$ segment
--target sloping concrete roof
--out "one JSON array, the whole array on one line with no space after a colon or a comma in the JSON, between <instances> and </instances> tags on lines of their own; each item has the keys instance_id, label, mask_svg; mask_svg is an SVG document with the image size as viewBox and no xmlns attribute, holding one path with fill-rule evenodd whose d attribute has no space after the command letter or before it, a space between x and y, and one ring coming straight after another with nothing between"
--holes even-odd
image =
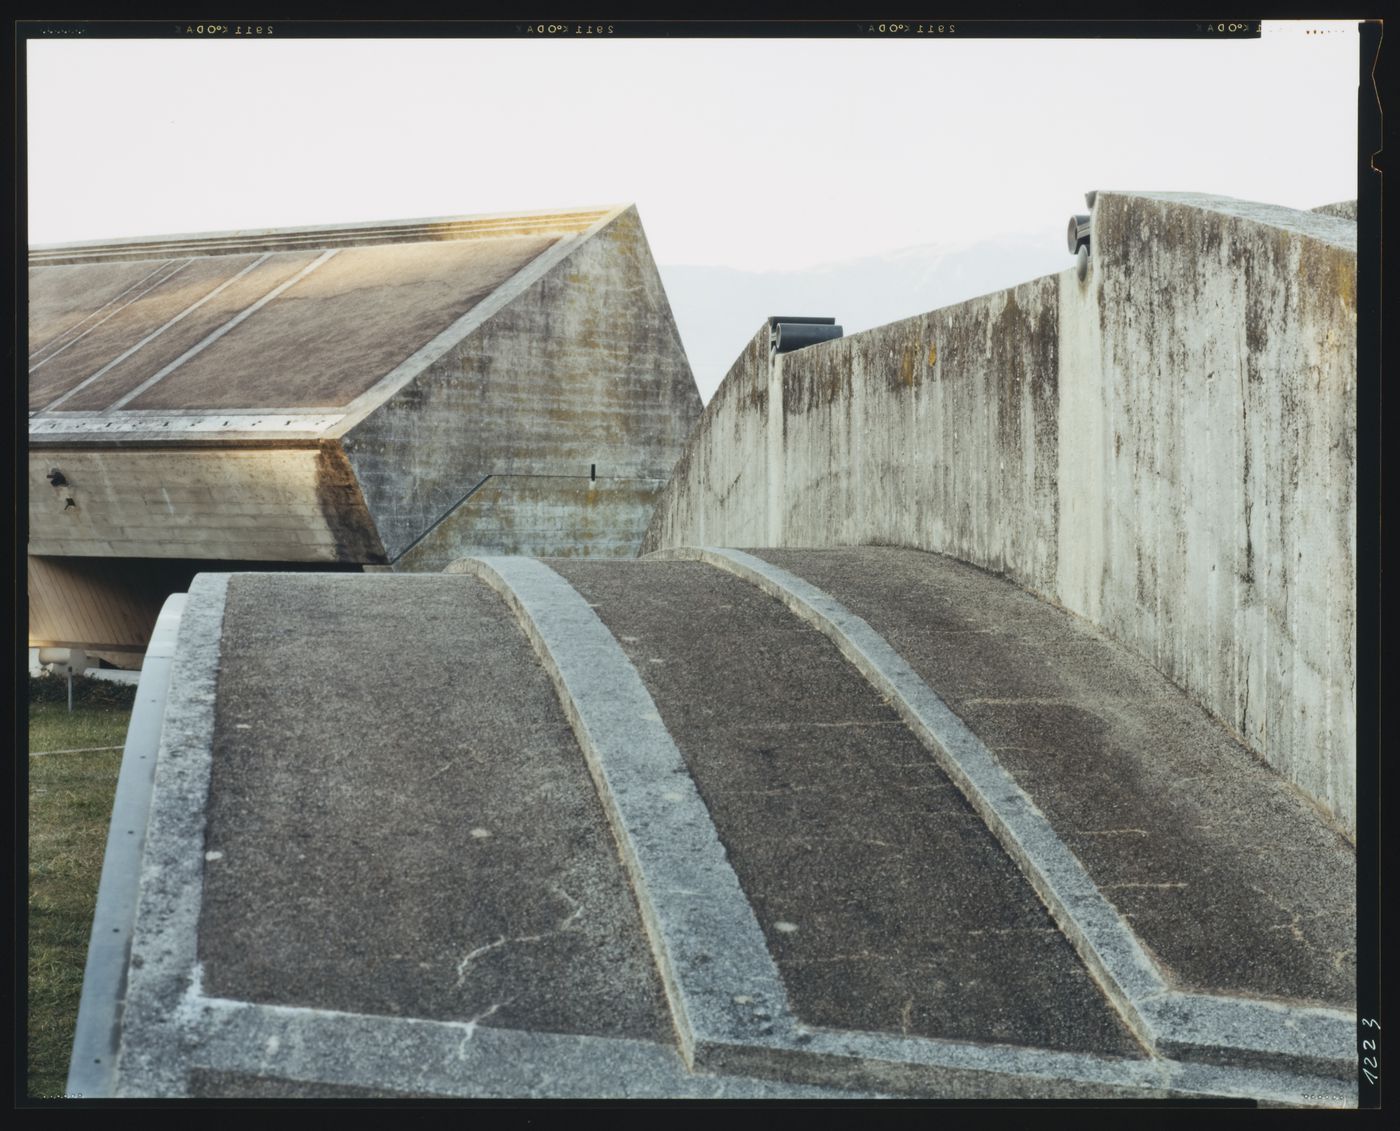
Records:
<instances>
[{"instance_id":1,"label":"sloping concrete roof","mask_svg":"<svg viewBox=\"0 0 1400 1131\"><path fill-rule=\"evenodd\" d=\"M202 575L184 607L159 743L133 738L126 766L155 765L149 802L123 779L93 938L113 959L90 966L69 1088L99 1095L751 1096L1232 1096L1296 1104L1355 1103L1354 862L1349 845L1307 804L1143 661L1006 581L939 555L883 547L821 551L678 550L636 563L469 558L439 576ZM141 874L139 905L114 896ZM329 674L321 661L331 652L357 657Z\"/></svg>"},{"instance_id":2,"label":"sloping concrete roof","mask_svg":"<svg viewBox=\"0 0 1400 1131\"><path fill-rule=\"evenodd\" d=\"M36 437L110 434L112 425L127 433L150 423L132 415L144 410L187 414L236 410L233 421L181 431L199 436L255 433L262 424L247 418L280 413L307 417L277 434L324 433L349 410L384 401L397 368L539 257L621 215L626 206L587 210L167 237L38 247L30 251L30 411L39 415ZM86 421L70 414L96 414Z\"/></svg>"}]
</instances>

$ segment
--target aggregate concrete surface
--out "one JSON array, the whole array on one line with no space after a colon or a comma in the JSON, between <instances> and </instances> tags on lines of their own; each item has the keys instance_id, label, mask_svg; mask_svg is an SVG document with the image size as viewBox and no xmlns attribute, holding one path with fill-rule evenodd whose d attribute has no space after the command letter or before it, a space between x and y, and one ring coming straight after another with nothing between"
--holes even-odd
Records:
<instances>
[{"instance_id":1,"label":"aggregate concrete surface","mask_svg":"<svg viewBox=\"0 0 1400 1131\"><path fill-rule=\"evenodd\" d=\"M523 635L501 600L473 578L240 574L231 581L226 612L209 809L200 947L206 992L229 998L358 1013L400 1015L574 1033L663 1038L670 1028L633 902L572 732ZM330 642L358 662L325 666Z\"/></svg>"},{"instance_id":2,"label":"aggregate concrete surface","mask_svg":"<svg viewBox=\"0 0 1400 1131\"><path fill-rule=\"evenodd\" d=\"M826 550L757 550L754 555L799 575L829 593L876 629L997 755L1182 990L1259 995L1352 1009L1355 983L1355 857L1349 846L1315 809L1151 667L1078 620L996 576L941 555L883 547Z\"/></svg>"},{"instance_id":3,"label":"aggregate concrete surface","mask_svg":"<svg viewBox=\"0 0 1400 1131\"><path fill-rule=\"evenodd\" d=\"M441 575L203 575L191 586L165 715L124 1007L115 1094L279 1098L729 1098L1229 1096L1290 1105L1347 1105L1353 970L1351 849L1333 827L1159 675L1067 614L980 570L928 553L871 547L821 551L684 551L644 562L470 558ZM1036 857L1009 846L1006 807L1024 806L1071 850L1085 889L1047 896ZM973 777L908 708L920 692L1011 775ZM1115 931L1145 944L1142 971L1094 957ZM798 608L816 599L837 619L824 625Z\"/></svg>"},{"instance_id":4,"label":"aggregate concrete surface","mask_svg":"<svg viewBox=\"0 0 1400 1131\"><path fill-rule=\"evenodd\" d=\"M558 560L548 563L584 595L630 656L683 755L761 925L800 1019L823 1026L1133 1054L1141 1051L1102 997L1032 891L976 815L899 719L826 639L754 587L705 565L680 562L598 563Z\"/></svg>"},{"instance_id":5,"label":"aggregate concrete surface","mask_svg":"<svg viewBox=\"0 0 1400 1131\"><path fill-rule=\"evenodd\" d=\"M213 257L199 260L179 259L107 306L94 309L86 324L62 344L46 352L41 359L31 362L31 408L39 408L102 369L193 304L207 298L219 286L256 261L255 255ZM114 393L97 407L103 407L116 397ZM35 290L43 291L43 273ZM69 402L74 407L93 407Z\"/></svg>"}]
</instances>

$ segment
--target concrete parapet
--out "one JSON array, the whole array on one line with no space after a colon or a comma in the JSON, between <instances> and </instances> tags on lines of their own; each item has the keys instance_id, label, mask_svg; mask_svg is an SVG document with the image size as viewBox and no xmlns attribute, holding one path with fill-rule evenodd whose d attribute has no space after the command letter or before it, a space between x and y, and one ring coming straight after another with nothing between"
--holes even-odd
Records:
<instances>
[{"instance_id":1,"label":"concrete parapet","mask_svg":"<svg viewBox=\"0 0 1400 1131\"><path fill-rule=\"evenodd\" d=\"M1093 209L1090 266L1082 282L1074 270L774 359L751 342L713 398L659 503L642 549L684 545L834 546L882 543L942 552L995 571L1084 617L1149 660L1320 806L1350 837L1355 835L1355 451L1356 295L1355 224L1344 218L1202 195L1099 192Z\"/></svg>"}]
</instances>

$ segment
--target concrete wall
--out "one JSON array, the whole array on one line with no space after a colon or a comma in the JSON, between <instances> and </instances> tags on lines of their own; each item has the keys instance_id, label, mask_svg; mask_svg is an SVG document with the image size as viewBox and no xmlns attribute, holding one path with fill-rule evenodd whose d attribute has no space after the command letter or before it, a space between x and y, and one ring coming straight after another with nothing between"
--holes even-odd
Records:
<instances>
[{"instance_id":1,"label":"concrete wall","mask_svg":"<svg viewBox=\"0 0 1400 1131\"><path fill-rule=\"evenodd\" d=\"M663 546L687 543L709 544L708 530L719 532L733 544L761 545L767 541L768 509L768 418L769 374L767 365L769 330L765 323L751 339L704 410L671 476L683 487L666 490L656 508L643 545L644 552Z\"/></svg>"},{"instance_id":2,"label":"concrete wall","mask_svg":"<svg viewBox=\"0 0 1400 1131\"><path fill-rule=\"evenodd\" d=\"M586 476L493 475L482 482L472 494L394 563L393 570L411 572L439 572L464 555L463 547L470 547L471 554L606 558L634 558L638 553L641 538L666 480L600 478L593 480Z\"/></svg>"},{"instance_id":3,"label":"concrete wall","mask_svg":"<svg viewBox=\"0 0 1400 1131\"><path fill-rule=\"evenodd\" d=\"M28 460L29 554L38 555L312 562L383 562L384 553L357 483L337 443L327 442L285 447L235 447L231 446L147 448L97 445L32 447ZM55 489L46 478L52 468L60 469L68 483Z\"/></svg>"},{"instance_id":4,"label":"concrete wall","mask_svg":"<svg viewBox=\"0 0 1400 1131\"><path fill-rule=\"evenodd\" d=\"M1089 619L1154 663L1355 835L1355 223L1330 216L1197 195L1100 193L1094 206L1091 267L1082 283L1074 270L782 357L770 369L765 332L747 349L715 396L658 506L643 551L681 544L817 546L885 542L947 553L1000 573Z\"/></svg>"},{"instance_id":5,"label":"concrete wall","mask_svg":"<svg viewBox=\"0 0 1400 1131\"><path fill-rule=\"evenodd\" d=\"M443 520L471 489L488 477L566 477L576 485L603 479L625 490L655 493L655 481L667 479L702 405L636 210L630 207L552 268L347 433L342 440L392 562L424 538L439 548L432 555L406 555L402 568L419 568L414 561L447 562L498 543L473 541L484 498L458 520ZM495 526L536 524L543 513L528 503L539 491L495 492ZM553 510L551 544L583 551L572 527L587 535L597 508ZM608 512L625 526L608 534L635 555L651 513L645 508ZM520 515L506 515L518 500L526 500Z\"/></svg>"}]
</instances>

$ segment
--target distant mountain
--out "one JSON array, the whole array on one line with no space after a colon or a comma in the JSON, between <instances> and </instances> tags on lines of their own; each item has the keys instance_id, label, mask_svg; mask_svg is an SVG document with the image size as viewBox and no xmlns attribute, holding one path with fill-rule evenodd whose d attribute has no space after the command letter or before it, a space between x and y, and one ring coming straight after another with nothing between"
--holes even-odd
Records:
<instances>
[{"instance_id":1,"label":"distant mountain","mask_svg":"<svg viewBox=\"0 0 1400 1131\"><path fill-rule=\"evenodd\" d=\"M892 253L839 262L796 271L750 272L721 267L660 265L659 269L703 400L708 401L742 348L771 314L833 316L848 334L919 314L1072 267L1061 233L1005 236L961 245L923 245Z\"/></svg>"}]
</instances>

